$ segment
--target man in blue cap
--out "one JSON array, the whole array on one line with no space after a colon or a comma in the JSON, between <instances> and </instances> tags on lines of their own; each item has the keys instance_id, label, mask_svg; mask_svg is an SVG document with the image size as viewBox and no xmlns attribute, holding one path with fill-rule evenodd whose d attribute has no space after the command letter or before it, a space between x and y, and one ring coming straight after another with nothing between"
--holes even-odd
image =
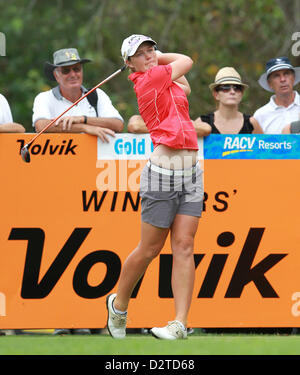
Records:
<instances>
[{"instance_id":1,"label":"man in blue cap","mask_svg":"<svg viewBox=\"0 0 300 375\"><path fill-rule=\"evenodd\" d=\"M270 92L274 92L269 102L256 111L253 116L254 118L262 128L265 134L281 134L287 126L290 129L295 128L294 122L299 122L300 117L300 97L297 91L294 90L294 86L300 82L300 67L293 67L290 61L287 57L278 57L268 61L266 65L266 71L261 76L258 81L261 87Z\"/></svg>"}]
</instances>

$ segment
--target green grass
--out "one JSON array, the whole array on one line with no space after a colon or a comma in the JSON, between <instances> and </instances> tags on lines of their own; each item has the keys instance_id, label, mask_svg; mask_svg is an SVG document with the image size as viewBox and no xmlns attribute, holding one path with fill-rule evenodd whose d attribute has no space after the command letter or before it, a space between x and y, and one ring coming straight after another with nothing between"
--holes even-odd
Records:
<instances>
[{"instance_id":1,"label":"green grass","mask_svg":"<svg viewBox=\"0 0 300 375\"><path fill-rule=\"evenodd\" d=\"M79 336L75 335L67 336L37 335L26 335L6 336L0 336L0 354L5 355L121 355L300 355L300 336L294 335L254 335L250 334L246 335L220 334L192 334L187 340L177 341L167 341L157 340L149 335L129 335L123 340L115 340L106 335Z\"/></svg>"}]
</instances>

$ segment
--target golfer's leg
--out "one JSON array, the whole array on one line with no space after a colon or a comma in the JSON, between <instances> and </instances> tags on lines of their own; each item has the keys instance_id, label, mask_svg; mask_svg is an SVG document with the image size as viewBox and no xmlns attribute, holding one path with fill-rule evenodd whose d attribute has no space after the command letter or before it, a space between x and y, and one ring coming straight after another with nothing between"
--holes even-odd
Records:
<instances>
[{"instance_id":1,"label":"golfer's leg","mask_svg":"<svg viewBox=\"0 0 300 375\"><path fill-rule=\"evenodd\" d=\"M169 229L155 227L148 223L142 222L141 227L141 240L137 247L127 258L123 265L118 286L116 298L114 302L114 306L117 310L126 311L128 306L131 295L135 286L146 270L151 261L159 254L164 244L168 234Z\"/></svg>"},{"instance_id":2,"label":"golfer's leg","mask_svg":"<svg viewBox=\"0 0 300 375\"><path fill-rule=\"evenodd\" d=\"M191 216L177 214L171 228L171 242L173 257L172 282L172 289L174 298L176 315L175 319L181 321L186 326L187 322L187 318L191 302L194 285L195 272L194 253L194 238L197 230L199 218Z\"/></svg>"}]
</instances>

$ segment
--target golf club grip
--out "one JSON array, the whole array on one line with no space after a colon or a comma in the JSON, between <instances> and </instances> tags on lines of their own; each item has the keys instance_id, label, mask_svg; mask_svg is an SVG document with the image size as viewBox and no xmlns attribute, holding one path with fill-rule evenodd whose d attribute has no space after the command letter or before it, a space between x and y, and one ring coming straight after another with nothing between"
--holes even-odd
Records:
<instances>
[{"instance_id":1,"label":"golf club grip","mask_svg":"<svg viewBox=\"0 0 300 375\"><path fill-rule=\"evenodd\" d=\"M102 85L117 75L126 69L126 65L123 66L123 67L119 69L101 82L91 89L84 95L81 97L68 108L53 120L37 134L27 143L27 147L28 146L34 142L36 138L42 134L43 133L60 118L67 112L90 94Z\"/></svg>"}]
</instances>

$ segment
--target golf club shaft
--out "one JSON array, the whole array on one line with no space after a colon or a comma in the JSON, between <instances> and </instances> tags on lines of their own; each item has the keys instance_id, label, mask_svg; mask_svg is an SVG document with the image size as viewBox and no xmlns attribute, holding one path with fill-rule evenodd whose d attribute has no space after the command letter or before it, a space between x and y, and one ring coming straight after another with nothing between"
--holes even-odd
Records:
<instances>
[{"instance_id":1,"label":"golf club shaft","mask_svg":"<svg viewBox=\"0 0 300 375\"><path fill-rule=\"evenodd\" d=\"M98 88L105 83L126 69L126 65L123 66L123 67L119 69L101 82L94 87L81 97L68 108L62 113L54 119L45 127L29 141L26 145L27 147L30 145L43 133L60 118L73 107L79 103L82 100L87 97L87 96Z\"/></svg>"}]
</instances>

